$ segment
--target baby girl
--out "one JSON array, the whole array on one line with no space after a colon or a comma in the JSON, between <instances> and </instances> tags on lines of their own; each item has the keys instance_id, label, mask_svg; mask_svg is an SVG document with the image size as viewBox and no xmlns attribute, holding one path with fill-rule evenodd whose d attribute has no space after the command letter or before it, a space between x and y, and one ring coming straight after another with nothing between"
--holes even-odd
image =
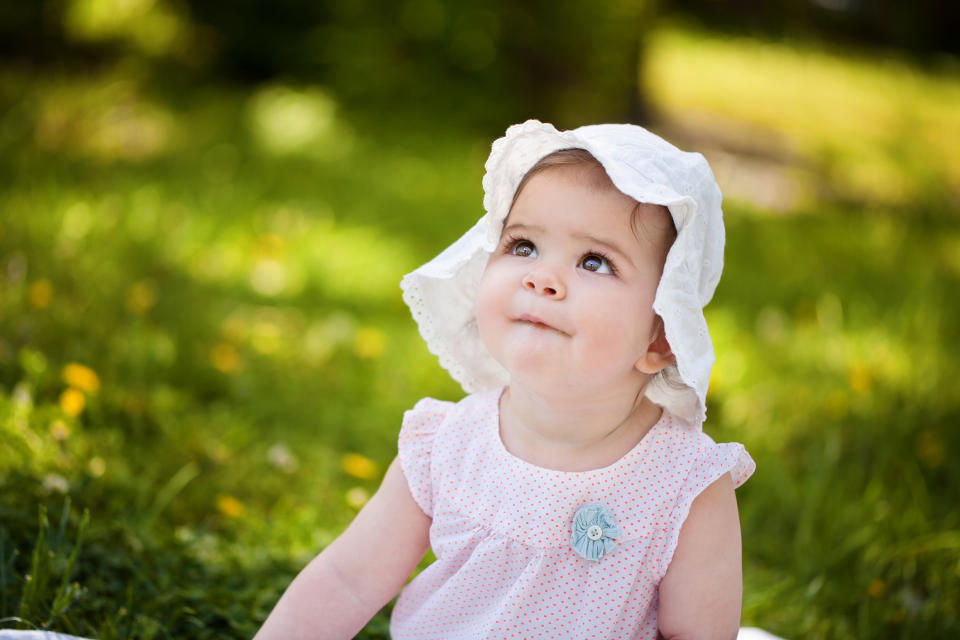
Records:
<instances>
[{"instance_id":1,"label":"baby girl","mask_svg":"<svg viewBox=\"0 0 960 640\"><path fill-rule=\"evenodd\" d=\"M738 632L741 602L741 543L735 491L754 471L754 463L739 443L718 444L702 432L707 388L714 355L703 313L721 274L724 239L720 192L702 155L684 152L637 125L594 125L563 132L536 120L513 126L493 145L483 180L485 215L448 249L403 279L400 287L429 349L468 395L457 403L424 398L403 416L397 455L377 492L343 533L297 575L258 634L257 638L349 638L399 592L390 623L392 638L734 638ZM403 586L429 546L437 560Z\"/></svg>"}]
</instances>

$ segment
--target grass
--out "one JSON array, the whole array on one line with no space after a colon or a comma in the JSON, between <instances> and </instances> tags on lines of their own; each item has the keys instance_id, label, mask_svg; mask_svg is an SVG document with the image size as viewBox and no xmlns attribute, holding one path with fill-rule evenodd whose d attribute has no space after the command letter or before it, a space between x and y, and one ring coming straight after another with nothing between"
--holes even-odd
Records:
<instances>
[{"instance_id":1,"label":"grass","mask_svg":"<svg viewBox=\"0 0 960 640\"><path fill-rule=\"evenodd\" d=\"M401 275L445 247L481 214L480 178L489 140L458 130L434 131L423 114L404 129L379 127L368 114L343 112L323 91L273 85L248 94L228 87L164 90L133 64L85 76L41 78L9 69L0 73L0 177L0 617L0 626L52 629L102 638L251 637L297 570L338 534L377 484L394 452L400 414L424 394L451 400L462 395L424 348L396 288ZM954 638L960 630L960 536L956 423L960 417L960 235L955 118L950 117L960 83L944 74L812 48L665 29L651 40L649 75L668 123L714 142L743 126L780 146L768 162L799 178L798 196L775 210L748 200L749 189L727 198L727 268L708 315L718 357L710 394L707 430L717 439L742 441L758 462L758 473L739 491L745 558L744 621L793 638ZM364 637L386 637L387 609L368 624Z\"/></svg>"}]
</instances>

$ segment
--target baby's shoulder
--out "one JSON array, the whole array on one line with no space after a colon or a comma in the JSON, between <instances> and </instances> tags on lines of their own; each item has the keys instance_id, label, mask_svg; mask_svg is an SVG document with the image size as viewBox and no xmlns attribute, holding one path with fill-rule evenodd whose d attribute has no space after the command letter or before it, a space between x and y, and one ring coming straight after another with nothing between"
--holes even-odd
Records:
<instances>
[{"instance_id":1,"label":"baby's shoulder","mask_svg":"<svg viewBox=\"0 0 960 640\"><path fill-rule=\"evenodd\" d=\"M413 427L428 428L433 432L444 421L455 403L450 401L441 400L430 397L425 397L417 401L414 406L403 413L403 427L411 426Z\"/></svg>"},{"instance_id":2,"label":"baby's shoulder","mask_svg":"<svg viewBox=\"0 0 960 640\"><path fill-rule=\"evenodd\" d=\"M740 485L754 472L755 464L741 443L733 442L717 442L709 435L698 428L678 423L658 431L656 441L652 444L649 463L656 467L661 474L668 475L681 479L679 487L695 487L697 493L725 472L730 472L736 487Z\"/></svg>"},{"instance_id":3,"label":"baby's shoulder","mask_svg":"<svg viewBox=\"0 0 960 640\"><path fill-rule=\"evenodd\" d=\"M686 476L697 469L706 466L712 466L716 461L742 457L745 452L739 443L718 443L709 435L696 426L690 425L668 414L650 434L643 466L648 469L652 468L663 475L678 476Z\"/></svg>"},{"instance_id":4,"label":"baby's shoulder","mask_svg":"<svg viewBox=\"0 0 960 640\"><path fill-rule=\"evenodd\" d=\"M436 433L442 431L447 432L467 429L472 431L474 426L481 422L491 419L496 414L498 394L491 392L469 394L458 401L441 400L430 397L424 397L415 404L413 408L404 413L402 429L411 431Z\"/></svg>"}]
</instances>

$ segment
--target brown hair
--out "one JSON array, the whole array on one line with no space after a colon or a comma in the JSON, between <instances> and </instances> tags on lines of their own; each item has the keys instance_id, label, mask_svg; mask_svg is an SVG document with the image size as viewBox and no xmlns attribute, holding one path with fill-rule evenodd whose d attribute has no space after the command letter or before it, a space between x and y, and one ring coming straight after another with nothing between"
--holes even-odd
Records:
<instances>
[{"instance_id":1,"label":"brown hair","mask_svg":"<svg viewBox=\"0 0 960 640\"><path fill-rule=\"evenodd\" d=\"M585 178L591 187L598 189L617 189L600 162L586 150L578 148L571 148L555 151L545 156L535 163L522 178L516 189L510 206L511 211L525 185L534 177L550 169L561 167L577 168L580 177ZM631 213L630 225L638 239L641 233L649 242L662 249L662 259L664 260L676 237L677 232L672 217L665 206L637 202ZM665 218L669 224L646 225L652 218Z\"/></svg>"}]
</instances>

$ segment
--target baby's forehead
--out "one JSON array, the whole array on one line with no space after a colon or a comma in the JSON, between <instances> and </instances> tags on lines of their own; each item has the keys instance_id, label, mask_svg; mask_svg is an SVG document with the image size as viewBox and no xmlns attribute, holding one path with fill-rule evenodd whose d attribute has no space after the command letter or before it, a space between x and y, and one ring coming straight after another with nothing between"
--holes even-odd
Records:
<instances>
[{"instance_id":1,"label":"baby's forehead","mask_svg":"<svg viewBox=\"0 0 960 640\"><path fill-rule=\"evenodd\" d=\"M512 214L518 203L533 197L530 192L542 196L557 188L570 186L577 187L590 196L594 196L599 199L608 199L612 197L621 201L624 206L632 208L638 204L636 200L617 188L599 163L579 163L548 166L538 170L532 175L525 176L518 188L508 215Z\"/></svg>"},{"instance_id":2,"label":"baby's forehead","mask_svg":"<svg viewBox=\"0 0 960 640\"><path fill-rule=\"evenodd\" d=\"M560 183L579 186L600 199L609 200L611 197L619 201L631 229L637 237L647 238L651 235L676 234L674 222L668 208L659 204L640 202L618 189L598 162L556 165L542 170L522 183L520 189L525 192L533 185L532 191L534 195L547 192ZM509 225L519 202L521 212L526 208L527 199L522 197L524 193L518 193L503 225ZM584 215L589 215L591 210L587 209ZM589 224L589 218L583 222Z\"/></svg>"}]
</instances>

